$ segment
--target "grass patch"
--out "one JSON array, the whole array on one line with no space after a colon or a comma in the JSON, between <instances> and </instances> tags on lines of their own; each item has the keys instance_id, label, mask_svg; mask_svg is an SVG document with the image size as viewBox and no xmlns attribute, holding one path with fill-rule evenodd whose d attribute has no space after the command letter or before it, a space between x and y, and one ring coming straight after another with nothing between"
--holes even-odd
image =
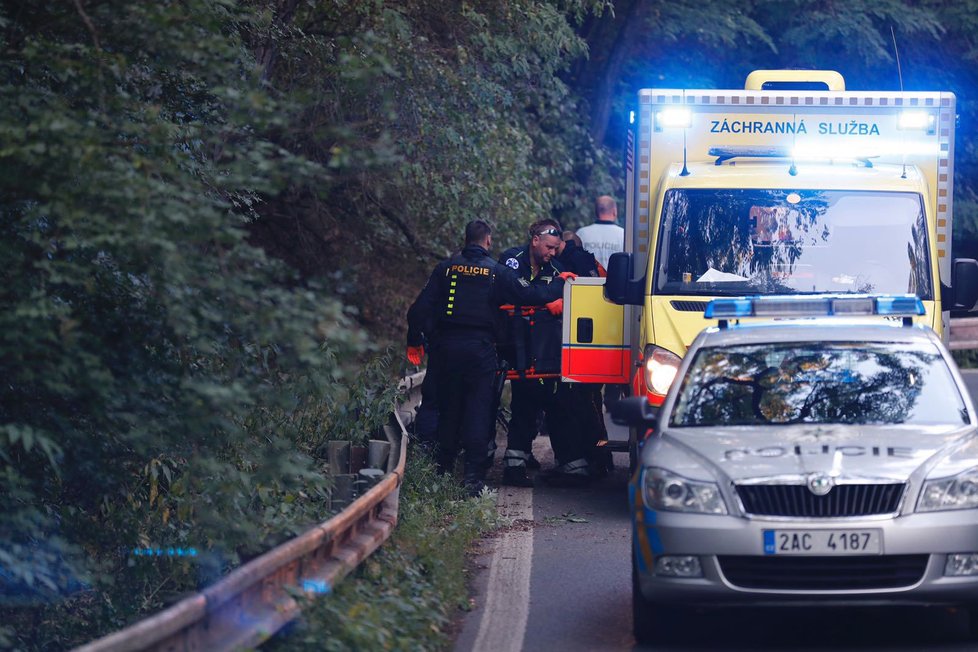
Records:
<instances>
[{"instance_id":1,"label":"grass patch","mask_svg":"<svg viewBox=\"0 0 978 652\"><path fill-rule=\"evenodd\" d=\"M389 540L338 586L333 594L310 602L304 607L302 618L285 632L262 647L265 651L304 650L329 651L364 650L442 650L450 643L451 627L456 610L468 608L465 563L466 550L475 539L499 525L494 496L485 492L482 497L470 499L456 480L438 475L429 461L421 456L409 456L404 485L401 489L398 525Z\"/></svg>"}]
</instances>

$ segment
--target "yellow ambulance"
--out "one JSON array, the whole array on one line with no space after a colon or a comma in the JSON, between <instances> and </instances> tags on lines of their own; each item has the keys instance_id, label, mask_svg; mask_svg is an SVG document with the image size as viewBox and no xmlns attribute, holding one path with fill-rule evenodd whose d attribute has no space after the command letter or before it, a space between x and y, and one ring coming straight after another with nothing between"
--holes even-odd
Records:
<instances>
[{"instance_id":1,"label":"yellow ambulance","mask_svg":"<svg viewBox=\"0 0 978 652\"><path fill-rule=\"evenodd\" d=\"M947 337L949 310L971 308L978 292L978 262L951 259L955 96L948 92L846 91L843 77L835 71L754 71L742 90L654 89L640 91L630 127L627 157L625 252L612 256L607 280L580 279L566 286L561 375L568 381L630 384L634 395L646 394L653 405L661 404L688 346L699 332L712 323L702 316L710 299L735 296L837 293L866 294L915 293L923 302L927 314L917 319Z\"/></svg>"}]
</instances>

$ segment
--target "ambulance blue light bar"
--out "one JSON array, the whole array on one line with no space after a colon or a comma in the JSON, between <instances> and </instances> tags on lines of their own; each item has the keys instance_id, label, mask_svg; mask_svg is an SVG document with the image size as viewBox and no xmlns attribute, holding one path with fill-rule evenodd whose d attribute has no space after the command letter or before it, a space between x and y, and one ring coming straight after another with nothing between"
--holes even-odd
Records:
<instances>
[{"instance_id":1,"label":"ambulance blue light bar","mask_svg":"<svg viewBox=\"0 0 978 652\"><path fill-rule=\"evenodd\" d=\"M703 316L708 319L730 319L752 317L809 317L832 316L860 316L871 315L907 318L926 314L923 304L916 295L813 295L791 296L762 296L711 300L707 306Z\"/></svg>"}]
</instances>

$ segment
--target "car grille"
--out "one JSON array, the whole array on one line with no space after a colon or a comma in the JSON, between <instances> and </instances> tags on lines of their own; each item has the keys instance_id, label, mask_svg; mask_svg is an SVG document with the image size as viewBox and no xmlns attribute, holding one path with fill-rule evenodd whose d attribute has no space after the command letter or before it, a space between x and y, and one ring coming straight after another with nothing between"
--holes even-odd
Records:
<instances>
[{"instance_id":1,"label":"car grille","mask_svg":"<svg viewBox=\"0 0 978 652\"><path fill-rule=\"evenodd\" d=\"M824 518L896 513L905 487L903 483L893 484L855 484L837 485L825 496L816 496L805 485L737 485L736 489L746 513L756 515L796 517L819 517Z\"/></svg>"},{"instance_id":2,"label":"car grille","mask_svg":"<svg viewBox=\"0 0 978 652\"><path fill-rule=\"evenodd\" d=\"M866 590L904 587L916 584L923 577L928 561L928 555L891 555L887 556L806 557L798 556L785 557L769 556L717 556L721 571L730 583L742 588L792 590Z\"/></svg>"}]
</instances>

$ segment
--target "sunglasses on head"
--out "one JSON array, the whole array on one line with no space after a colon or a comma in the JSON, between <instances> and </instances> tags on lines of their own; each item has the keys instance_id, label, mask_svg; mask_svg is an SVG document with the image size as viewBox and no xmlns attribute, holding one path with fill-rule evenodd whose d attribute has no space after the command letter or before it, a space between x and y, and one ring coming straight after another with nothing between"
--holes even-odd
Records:
<instances>
[{"instance_id":1,"label":"sunglasses on head","mask_svg":"<svg viewBox=\"0 0 978 652\"><path fill-rule=\"evenodd\" d=\"M561 232L554 228L550 228L545 230L540 231L535 234L537 236L550 235L558 237L561 237Z\"/></svg>"}]
</instances>

